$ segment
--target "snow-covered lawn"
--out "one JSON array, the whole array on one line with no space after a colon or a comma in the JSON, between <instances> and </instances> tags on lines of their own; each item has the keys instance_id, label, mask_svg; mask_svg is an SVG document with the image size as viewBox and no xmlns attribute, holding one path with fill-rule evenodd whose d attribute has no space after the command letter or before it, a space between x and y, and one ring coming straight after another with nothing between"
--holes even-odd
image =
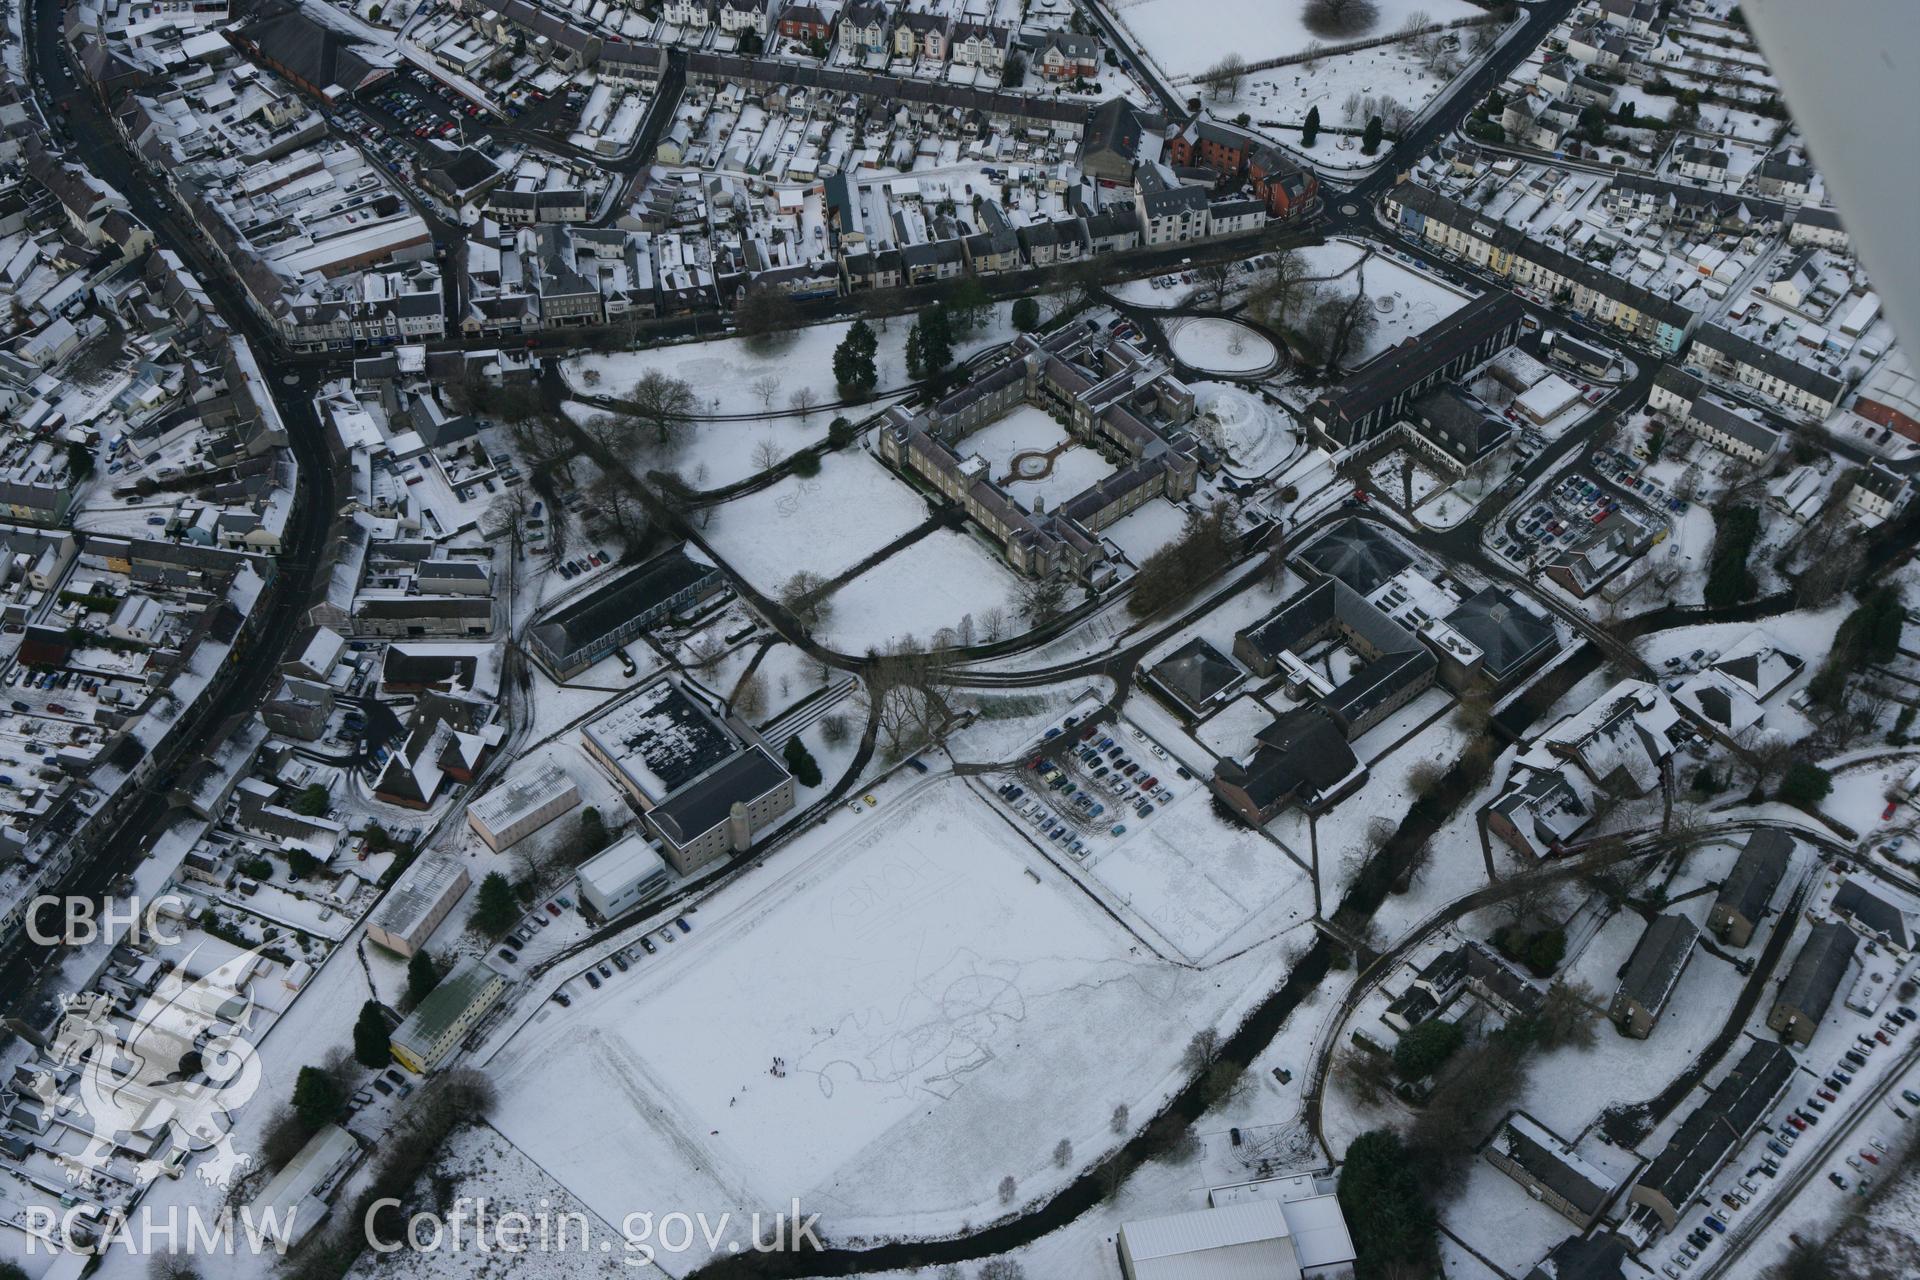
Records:
<instances>
[{"instance_id":1,"label":"snow-covered lawn","mask_svg":"<svg viewBox=\"0 0 1920 1280\"><path fill-rule=\"evenodd\" d=\"M1251 391L1230 383L1200 382L1193 384L1199 417L1214 433L1238 474L1258 475L1288 459L1301 440L1290 414Z\"/></svg>"},{"instance_id":2,"label":"snow-covered lawn","mask_svg":"<svg viewBox=\"0 0 1920 1280\"><path fill-rule=\"evenodd\" d=\"M1565 1138L1579 1133L1611 1103L1634 1103L1651 1098L1682 1073L1723 1025L1745 981L1731 964L1697 947L1674 993L1647 1040L1635 1040L1602 1022L1594 1048L1565 1047L1534 1056L1518 1105ZM1601 1006L1611 999L1618 982L1617 969L1626 962L1645 927L1645 920L1627 911L1609 921L1574 968L1575 976L1591 988ZM1703 919L1712 902L1708 895L1675 906L1676 913ZM1588 1087L1594 1079L1610 1082L1603 1092Z\"/></svg>"},{"instance_id":3,"label":"snow-covered lawn","mask_svg":"<svg viewBox=\"0 0 1920 1280\"><path fill-rule=\"evenodd\" d=\"M825 438L830 421L841 411L818 411L805 418L785 413L785 405L779 405L775 416L730 420L702 421L688 424L664 450L655 448L651 435L646 440L645 468L672 470L697 491L713 490L741 481L764 470L762 445L770 443L782 459ZM582 424L606 411L589 404L570 400L562 408L570 419ZM849 416L864 417L872 405L850 411Z\"/></svg>"},{"instance_id":4,"label":"snow-covered lawn","mask_svg":"<svg viewBox=\"0 0 1920 1280\"><path fill-rule=\"evenodd\" d=\"M818 633L820 641L842 652L859 653L910 636L926 644L942 628L962 629L965 622L975 643L988 639L990 630L1005 638L1026 628L1019 615L1018 582L1004 562L968 533L942 529L901 550L836 591L831 598L832 612Z\"/></svg>"},{"instance_id":5,"label":"snow-covered lawn","mask_svg":"<svg viewBox=\"0 0 1920 1280\"><path fill-rule=\"evenodd\" d=\"M1454 1188L1440 1217L1452 1234L1477 1253L1497 1264L1507 1276L1525 1276L1555 1244L1577 1232L1569 1221L1528 1194L1527 1190L1483 1158L1471 1158L1458 1186Z\"/></svg>"},{"instance_id":6,"label":"snow-covered lawn","mask_svg":"<svg viewBox=\"0 0 1920 1280\"><path fill-rule=\"evenodd\" d=\"M1189 509L1162 497L1150 501L1102 531L1102 536L1120 547L1137 566L1155 551L1179 538L1185 530Z\"/></svg>"},{"instance_id":7,"label":"snow-covered lawn","mask_svg":"<svg viewBox=\"0 0 1920 1280\"><path fill-rule=\"evenodd\" d=\"M1031 511L1040 500L1051 510L1114 472L1114 468L1096 451L1081 444L1049 414L1036 406L1022 404L986 427L966 437L956 447L962 455L977 454L988 462L991 476L1018 504ZM1017 454L1057 451L1044 476L1023 469L1017 479L1013 461ZM1045 463L1030 457L1025 464L1036 472Z\"/></svg>"},{"instance_id":8,"label":"snow-covered lawn","mask_svg":"<svg viewBox=\"0 0 1920 1280\"><path fill-rule=\"evenodd\" d=\"M927 504L907 485L864 451L850 448L827 456L817 477L790 476L767 488L719 506L706 536L729 564L764 591L775 591L798 570L808 569L827 579L838 575L927 518Z\"/></svg>"},{"instance_id":9,"label":"snow-covered lawn","mask_svg":"<svg viewBox=\"0 0 1920 1280\"><path fill-rule=\"evenodd\" d=\"M1305 5L1297 0L1209 0L1202 22L1187 0L1112 0L1110 8L1139 42L1144 52L1175 80L1189 80L1213 66L1230 47L1250 64L1298 53L1316 41L1327 43L1386 35L1400 29L1412 14L1425 13L1431 21L1443 23L1484 12L1463 0L1377 0L1378 17L1369 29L1337 37L1318 37L1303 23Z\"/></svg>"},{"instance_id":10,"label":"snow-covered lawn","mask_svg":"<svg viewBox=\"0 0 1920 1280\"><path fill-rule=\"evenodd\" d=\"M1167 324L1168 340L1174 355L1190 367L1205 372L1232 375L1254 374L1270 368L1277 358L1273 344L1261 334L1238 322L1217 317L1180 318Z\"/></svg>"},{"instance_id":11,"label":"snow-covered lawn","mask_svg":"<svg viewBox=\"0 0 1920 1280\"><path fill-rule=\"evenodd\" d=\"M1361 271L1369 297L1374 301L1377 324L1348 360L1354 366L1424 331L1465 305L1471 295L1377 253L1368 259ZM1344 292L1351 295L1351 286L1343 282Z\"/></svg>"},{"instance_id":12,"label":"snow-covered lawn","mask_svg":"<svg viewBox=\"0 0 1920 1280\"><path fill-rule=\"evenodd\" d=\"M761 1210L798 1196L830 1236L858 1231L934 1235L993 1219L1073 1176L1053 1162L1055 1143L1068 1138L1084 1160L1111 1144L1110 1113L1124 1100L1141 1116L1181 1077L1180 1054L1196 1029L1228 1023L1282 978L1265 949L1202 973L1157 961L961 783L934 778L886 796L871 816L836 820L805 844L783 850L781 870L737 882L700 906L694 933L594 992L575 981L571 1011L525 1025L490 1063L501 1096L493 1123L511 1141L608 1221L642 1210ZM1019 1188L1012 1206L1002 1205L997 1187L1009 1175ZM678 1273L698 1261L690 1254L667 1265Z\"/></svg>"},{"instance_id":13,"label":"snow-covered lawn","mask_svg":"<svg viewBox=\"0 0 1920 1280\"><path fill-rule=\"evenodd\" d=\"M1312 109L1318 108L1323 126L1362 129L1368 117L1363 109L1348 117L1344 109L1348 95L1388 99L1417 111L1447 84L1403 43L1322 58L1312 63L1283 66L1249 75L1234 98L1222 100L1216 111L1246 110L1259 126L1301 126ZM1335 152L1338 135L1322 133L1315 146L1301 153L1317 161ZM1300 134L1290 131L1278 135L1297 144Z\"/></svg>"},{"instance_id":14,"label":"snow-covered lawn","mask_svg":"<svg viewBox=\"0 0 1920 1280\"><path fill-rule=\"evenodd\" d=\"M764 343L744 338L692 342L628 352L578 357L564 362L563 373L575 390L599 395L624 396L643 374L654 369L692 384L703 413L718 415L757 415L792 412L792 396L803 386L820 406L838 401L831 357L853 321L803 326L785 338ZM905 361L905 341L911 323L908 317L894 317L882 329L876 320L878 389L881 394L903 390L910 384ZM990 321L955 341L956 360L1013 338L1010 303L994 307ZM778 384L769 407L754 384L768 376Z\"/></svg>"}]
</instances>

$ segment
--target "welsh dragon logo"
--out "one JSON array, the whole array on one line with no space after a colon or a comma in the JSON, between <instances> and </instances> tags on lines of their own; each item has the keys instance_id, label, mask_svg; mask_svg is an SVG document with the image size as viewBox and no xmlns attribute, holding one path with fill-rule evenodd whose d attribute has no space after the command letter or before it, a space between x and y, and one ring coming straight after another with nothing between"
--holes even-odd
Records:
<instances>
[{"instance_id":1,"label":"welsh dragon logo","mask_svg":"<svg viewBox=\"0 0 1920 1280\"><path fill-rule=\"evenodd\" d=\"M121 1148L146 1152L135 1164L135 1176L142 1186L201 1150L214 1153L198 1165L198 1176L217 1187L227 1188L253 1161L233 1148L229 1115L254 1095L261 1078L261 1063L249 1040L255 1003L244 989L259 947L235 955L201 978L187 979L193 951L165 976L132 1016L130 1030L122 1042L109 998L96 992L70 997L50 1052L57 1065L80 1067L74 1094L61 1094L51 1072L42 1072L35 1085L43 1101L57 1111L85 1114L92 1134L84 1150L68 1160L68 1179L77 1182L93 1177Z\"/></svg>"}]
</instances>

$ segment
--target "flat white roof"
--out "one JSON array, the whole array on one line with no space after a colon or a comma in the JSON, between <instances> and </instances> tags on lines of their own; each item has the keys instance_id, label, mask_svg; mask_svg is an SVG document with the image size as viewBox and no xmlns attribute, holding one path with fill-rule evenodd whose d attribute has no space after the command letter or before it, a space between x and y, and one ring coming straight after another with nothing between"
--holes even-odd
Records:
<instances>
[{"instance_id":1,"label":"flat white roof","mask_svg":"<svg viewBox=\"0 0 1920 1280\"><path fill-rule=\"evenodd\" d=\"M580 882L606 900L617 897L631 886L668 873L667 865L638 832L634 831L578 866L576 875Z\"/></svg>"},{"instance_id":2,"label":"flat white roof","mask_svg":"<svg viewBox=\"0 0 1920 1280\"><path fill-rule=\"evenodd\" d=\"M1127 1223L1123 1228L1128 1255L1133 1261L1137 1280L1211 1280L1216 1277L1271 1275L1290 1280L1299 1275L1297 1263L1291 1271L1250 1270L1229 1256L1195 1257L1229 1249L1256 1252L1261 1245L1279 1246L1288 1261L1294 1260L1288 1239L1290 1232L1282 1203L1276 1200L1251 1200L1246 1202ZM1282 1261L1278 1253L1258 1265L1263 1268Z\"/></svg>"}]
</instances>

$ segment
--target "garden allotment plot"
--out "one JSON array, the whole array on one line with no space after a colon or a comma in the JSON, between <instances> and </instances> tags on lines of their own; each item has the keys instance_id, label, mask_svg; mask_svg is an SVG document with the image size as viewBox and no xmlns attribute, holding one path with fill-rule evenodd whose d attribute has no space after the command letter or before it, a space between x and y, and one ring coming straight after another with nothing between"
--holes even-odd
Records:
<instances>
[{"instance_id":1,"label":"garden allotment plot","mask_svg":"<svg viewBox=\"0 0 1920 1280\"><path fill-rule=\"evenodd\" d=\"M778 854L792 869L750 891L743 882L701 906L694 932L591 993L574 983L575 1003L561 1015L529 1023L491 1064L503 1097L494 1122L508 1138L611 1221L640 1209L766 1209L798 1195L830 1231L948 1232L998 1212L997 1184L1011 1173L1027 1194L1073 1176L1051 1159L1061 1137L1092 1154L1114 1141L1107 1123L1117 1101L1142 1107L1178 1078L1180 1054L1195 1029L1231 1018L1263 977L1257 965L1202 972L1162 963L1047 863L961 781L932 782L858 820L844 813L810 842Z\"/></svg>"}]
</instances>

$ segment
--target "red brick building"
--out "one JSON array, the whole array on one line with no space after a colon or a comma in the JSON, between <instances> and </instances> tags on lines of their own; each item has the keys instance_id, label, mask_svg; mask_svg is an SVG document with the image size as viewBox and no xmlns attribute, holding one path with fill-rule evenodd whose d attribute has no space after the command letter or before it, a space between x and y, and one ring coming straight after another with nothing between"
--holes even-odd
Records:
<instances>
[{"instance_id":1,"label":"red brick building","mask_svg":"<svg viewBox=\"0 0 1920 1280\"><path fill-rule=\"evenodd\" d=\"M779 33L788 38L803 41L819 40L824 42L831 39L832 27L819 8L810 4L792 4L781 10L778 26Z\"/></svg>"},{"instance_id":2,"label":"red brick building","mask_svg":"<svg viewBox=\"0 0 1920 1280\"><path fill-rule=\"evenodd\" d=\"M1309 212L1319 203L1317 180L1311 170L1299 164L1274 146L1261 145L1248 161L1247 173L1256 195L1266 204L1269 216L1284 219L1300 217Z\"/></svg>"}]
</instances>

